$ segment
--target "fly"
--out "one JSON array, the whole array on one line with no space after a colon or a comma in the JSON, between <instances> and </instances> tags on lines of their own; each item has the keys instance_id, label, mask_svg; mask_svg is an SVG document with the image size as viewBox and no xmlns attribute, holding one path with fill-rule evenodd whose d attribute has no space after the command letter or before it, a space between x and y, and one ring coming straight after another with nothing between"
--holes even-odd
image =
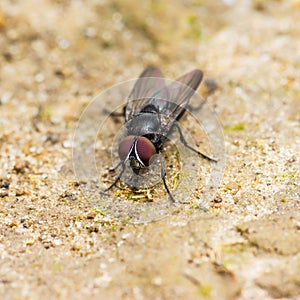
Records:
<instances>
[{"instance_id":1,"label":"fly","mask_svg":"<svg viewBox=\"0 0 300 300\"><path fill-rule=\"evenodd\" d=\"M216 161L216 160L202 153L188 144L184 137L180 127L177 122L181 119L187 109L192 109L189 105L190 99L193 95L202 81L203 75L202 71L196 69L182 76L167 86L165 86L163 75L159 68L149 66L144 70L135 84L128 98L122 114L125 119L126 137L118 144L118 153L120 160L119 164L112 170L116 170L121 166L121 170L115 180L105 191L106 192L113 188L122 177L125 170L126 163L128 163L135 174L139 175L142 170L149 167L151 163L151 159L155 154L159 154L162 150L172 131L177 129L179 133L180 139L184 146L209 161ZM175 201L166 182L166 171L163 165L161 165L161 178L165 188L171 200ZM112 114L113 117L121 114Z\"/></svg>"}]
</instances>

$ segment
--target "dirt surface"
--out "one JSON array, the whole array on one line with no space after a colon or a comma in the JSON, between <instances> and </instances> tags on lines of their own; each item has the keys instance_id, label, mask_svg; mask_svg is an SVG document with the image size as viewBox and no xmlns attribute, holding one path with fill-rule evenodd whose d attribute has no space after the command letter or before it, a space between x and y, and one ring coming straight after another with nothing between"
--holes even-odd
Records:
<instances>
[{"instance_id":1,"label":"dirt surface","mask_svg":"<svg viewBox=\"0 0 300 300\"><path fill-rule=\"evenodd\" d=\"M0 299L6 299L263 299L300 299L300 182L299 178L300 154L300 4L299 0L273 1L142 1L34 1L2 0L0 4L0 245ZM209 202L207 212L196 207L192 201L173 210L172 214L158 221L137 225L113 213L114 205L123 201L139 208L154 204L159 212L160 198L166 195L161 184L153 190L152 199L134 198L117 188L112 191L110 211L101 210L102 197L96 187L89 187L90 195L83 190L85 184L78 182L73 172L72 149L75 127L84 109L96 95L117 83L134 78L149 64L159 66L168 78L174 79L195 68L203 70L206 77L217 82L218 90L208 97L209 106L216 112L223 130L226 149L226 166L218 192ZM201 169L195 198L200 197L202 188ZM105 184L111 183L114 177L108 173ZM100 146L107 149L106 140L100 140ZM205 96L204 84L199 93ZM110 166L105 169L101 177L106 175Z\"/></svg>"}]
</instances>

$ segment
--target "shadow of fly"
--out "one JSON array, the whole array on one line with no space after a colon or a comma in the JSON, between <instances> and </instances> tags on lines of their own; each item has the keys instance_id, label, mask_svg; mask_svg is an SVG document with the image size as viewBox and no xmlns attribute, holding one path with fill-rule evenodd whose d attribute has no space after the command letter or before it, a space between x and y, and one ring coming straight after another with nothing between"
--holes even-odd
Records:
<instances>
[{"instance_id":1,"label":"shadow of fly","mask_svg":"<svg viewBox=\"0 0 300 300\"><path fill-rule=\"evenodd\" d=\"M193 95L202 81L203 75L202 71L196 69L182 76L175 81L166 86L163 75L159 68L150 66L144 70L136 82L128 98L122 113L112 113L111 117L123 116L125 120L126 135L118 146L118 152L120 161L116 167L110 171L114 171L121 167L121 169L114 181L104 192L108 191L115 186L122 177L128 162L134 174L138 175L151 164L151 158L155 155L161 152L172 131L177 129L183 145L203 158L210 161L216 161L216 160L202 153L188 144L184 137L178 122L182 117L186 110L199 110L203 104L196 108L189 107L189 100ZM166 190L171 200L175 201L166 182L166 170L161 162L160 175Z\"/></svg>"}]
</instances>

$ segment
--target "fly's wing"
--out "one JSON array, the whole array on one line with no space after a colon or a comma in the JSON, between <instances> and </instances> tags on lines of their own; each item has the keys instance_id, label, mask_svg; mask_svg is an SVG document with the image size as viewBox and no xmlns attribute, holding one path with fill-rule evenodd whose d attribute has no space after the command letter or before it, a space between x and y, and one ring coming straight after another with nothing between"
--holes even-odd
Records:
<instances>
[{"instance_id":1,"label":"fly's wing","mask_svg":"<svg viewBox=\"0 0 300 300\"><path fill-rule=\"evenodd\" d=\"M202 71L196 69L188 73L177 79L177 80L161 90L159 94L155 97L162 99L166 99L167 101L159 100L158 103L163 103L163 106L159 108L162 114L166 116L168 121L162 126L162 130L167 131L170 129L174 121L176 120L178 121L183 115L188 104L190 99L194 94L201 82L203 77Z\"/></svg>"},{"instance_id":2,"label":"fly's wing","mask_svg":"<svg viewBox=\"0 0 300 300\"><path fill-rule=\"evenodd\" d=\"M159 68L148 66L142 73L136 82L130 94L127 99L125 114L125 120L128 121L134 116L138 114L144 106L148 104L152 97L160 90L164 89L165 85L163 75Z\"/></svg>"}]
</instances>

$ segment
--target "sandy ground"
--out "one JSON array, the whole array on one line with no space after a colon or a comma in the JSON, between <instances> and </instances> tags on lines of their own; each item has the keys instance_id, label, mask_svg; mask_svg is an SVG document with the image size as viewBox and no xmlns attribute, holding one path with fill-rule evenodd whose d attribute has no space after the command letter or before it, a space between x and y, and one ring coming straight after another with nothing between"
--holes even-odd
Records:
<instances>
[{"instance_id":1,"label":"sandy ground","mask_svg":"<svg viewBox=\"0 0 300 300\"><path fill-rule=\"evenodd\" d=\"M300 128L300 17L300 4L299 0L273 1L142 1L55 1L17 1L2 0L0 4L0 254L0 299L300 299L300 182L299 178ZM165 194L161 184L152 191L153 199L134 198L118 188L102 198L97 187L76 181L72 165L72 146L75 127L84 109L96 95L117 83L134 78L149 64L160 66L167 77L173 79L195 68L203 70L206 77L215 80L219 89L208 98L209 106L216 112L223 130L226 149L226 166L218 191L208 203L208 213L196 208L193 202L180 205L162 220L138 225L123 217L131 206L141 210L154 206L156 212L169 210L160 200ZM100 171L107 185L113 178L107 167ZM126 203L118 218L113 204ZM107 149L111 140L99 139L100 148ZM100 203L108 198L113 200L105 212ZM203 182L199 179L195 198L202 194ZM114 127L107 131L112 139ZM187 118L186 126L193 126Z\"/></svg>"}]
</instances>

